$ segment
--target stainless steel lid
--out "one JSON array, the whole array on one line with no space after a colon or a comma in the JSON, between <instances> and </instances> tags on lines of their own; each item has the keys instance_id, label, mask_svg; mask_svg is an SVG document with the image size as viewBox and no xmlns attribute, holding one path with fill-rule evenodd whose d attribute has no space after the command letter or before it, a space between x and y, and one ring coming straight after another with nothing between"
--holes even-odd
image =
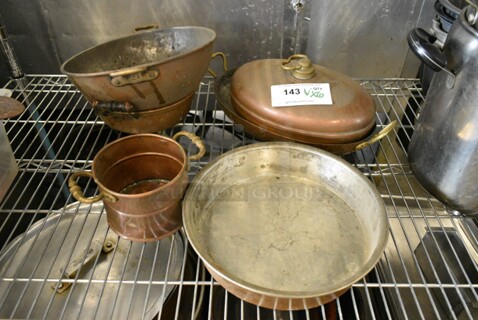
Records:
<instances>
[{"instance_id":1,"label":"stainless steel lid","mask_svg":"<svg viewBox=\"0 0 478 320\"><path fill-rule=\"evenodd\" d=\"M160 241L146 244L131 242L120 238L113 232L109 230L102 204L84 205L74 203L48 217L37 222L25 233L17 237L5 248L0 257L0 269L2 280L0 284L0 318L46 318L103 319L107 318L124 319L153 318L158 312L175 285L167 283L179 279L184 251L182 238L178 233Z\"/></svg>"}]
</instances>

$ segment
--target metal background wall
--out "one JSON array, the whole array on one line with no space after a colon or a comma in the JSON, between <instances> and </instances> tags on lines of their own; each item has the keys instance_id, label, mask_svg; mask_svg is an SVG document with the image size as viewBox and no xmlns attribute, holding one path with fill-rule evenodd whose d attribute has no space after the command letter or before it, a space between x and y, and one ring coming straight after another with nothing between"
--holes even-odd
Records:
<instances>
[{"instance_id":1,"label":"metal background wall","mask_svg":"<svg viewBox=\"0 0 478 320\"><path fill-rule=\"evenodd\" d=\"M178 0L142 0L138 1L124 0L109 1L105 0L2 0L0 11L23 70L27 73L58 73L60 64L71 56L87 48L118 37L130 34L135 27L153 23L163 27L183 25L197 25L206 26L216 30L218 36L214 49L226 52L231 66L238 66L252 59L285 57L294 52L305 52L310 55L313 61L357 77L379 76L383 77L414 76L417 63L414 59L407 60L408 52L406 37L409 30L418 24L428 28L431 23L434 0L338 0L334 1L318 0ZM2 60L0 75L2 82L10 75Z\"/></svg>"}]
</instances>

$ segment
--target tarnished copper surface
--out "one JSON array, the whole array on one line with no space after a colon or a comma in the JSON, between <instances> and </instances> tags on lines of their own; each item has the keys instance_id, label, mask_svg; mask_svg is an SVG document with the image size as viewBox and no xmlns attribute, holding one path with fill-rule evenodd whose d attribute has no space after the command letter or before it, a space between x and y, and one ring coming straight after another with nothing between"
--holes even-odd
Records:
<instances>
[{"instance_id":1,"label":"tarnished copper surface","mask_svg":"<svg viewBox=\"0 0 478 320\"><path fill-rule=\"evenodd\" d=\"M196 90L208 67L212 51L213 42L216 36L213 30L201 27L173 27L175 28L154 30L135 34L104 43L84 51L67 60L60 68L91 103L96 101L109 102L128 102L135 106L137 111L149 110L171 105L184 98Z\"/></svg>"},{"instance_id":2,"label":"tarnished copper surface","mask_svg":"<svg viewBox=\"0 0 478 320\"><path fill-rule=\"evenodd\" d=\"M183 120L190 110L192 100L194 96L194 91L184 98L171 105L146 111L130 112L117 112L119 111L97 113L109 127L122 132L131 133L154 133L172 127Z\"/></svg>"},{"instance_id":3,"label":"tarnished copper surface","mask_svg":"<svg viewBox=\"0 0 478 320\"><path fill-rule=\"evenodd\" d=\"M0 97L0 119L5 119L15 117L21 114L25 109L24 105L22 103L15 99L9 97L1 96Z\"/></svg>"},{"instance_id":4,"label":"tarnished copper surface","mask_svg":"<svg viewBox=\"0 0 478 320\"><path fill-rule=\"evenodd\" d=\"M111 228L122 237L136 241L152 241L164 238L179 229L182 224L180 203L188 183L187 170L187 157L181 146L175 141L163 136L147 134L129 136L118 140L101 149L95 157L92 168L95 179L100 188L117 198L116 202L104 200L108 222ZM157 184L147 184L150 188L146 190L136 189L136 193L124 193L124 190L145 182L158 179L169 182L163 185Z\"/></svg>"},{"instance_id":5,"label":"tarnished copper surface","mask_svg":"<svg viewBox=\"0 0 478 320\"><path fill-rule=\"evenodd\" d=\"M287 142L266 142L240 147L221 155L204 167L195 177L182 202L184 227L191 245L201 258L213 277L230 292L251 303L268 308L283 310L306 309L329 302L344 293L350 286L364 277L375 265L382 255L388 240L388 220L384 204L378 192L363 174L344 160L318 148Z\"/></svg>"},{"instance_id":6,"label":"tarnished copper surface","mask_svg":"<svg viewBox=\"0 0 478 320\"><path fill-rule=\"evenodd\" d=\"M92 164L92 171L76 172L70 176L68 183L73 196L78 200L85 203L90 203L102 200L105 207L108 223L115 232L122 237L133 241L148 242L162 239L175 232L182 226L181 201L188 184L188 159L182 147L174 140L163 136L151 134L139 134L125 137L117 140L103 147L96 155ZM88 176L93 177L101 192L97 196L86 198L76 182L77 176ZM204 153L203 143L196 142L200 150L199 156ZM181 132L176 135L191 135Z\"/></svg>"},{"instance_id":7,"label":"tarnished copper surface","mask_svg":"<svg viewBox=\"0 0 478 320\"><path fill-rule=\"evenodd\" d=\"M232 78L231 91L231 100L236 112L248 121L254 124L282 137L287 137L316 144L327 144L350 143L360 140L369 134L375 123L375 107L372 96L356 82L345 75L315 64L315 76L304 80L298 79L291 75L291 71L282 69L283 59L266 59L249 62L237 69ZM296 83L330 83L333 105L320 105L285 107L275 108L271 106L271 85L290 84Z\"/></svg>"},{"instance_id":8,"label":"tarnished copper surface","mask_svg":"<svg viewBox=\"0 0 478 320\"><path fill-rule=\"evenodd\" d=\"M261 141L289 141L302 143L319 147L320 148L336 154L344 154L353 152L356 146L366 141L378 131L373 128L362 139L348 143L320 143L316 138L301 134L298 132L291 132L281 135L272 127L266 124L256 124L246 119L236 112L234 107L232 104L230 91L232 75L236 71L232 69L226 72L215 81L215 96L221 108L230 119L243 126L245 131Z\"/></svg>"}]
</instances>

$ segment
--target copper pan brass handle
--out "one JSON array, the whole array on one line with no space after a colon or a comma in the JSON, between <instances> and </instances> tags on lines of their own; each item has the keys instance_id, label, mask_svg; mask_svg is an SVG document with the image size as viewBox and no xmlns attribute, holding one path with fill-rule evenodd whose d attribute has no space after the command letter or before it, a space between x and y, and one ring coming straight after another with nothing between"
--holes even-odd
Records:
<instances>
[{"instance_id":1,"label":"copper pan brass handle","mask_svg":"<svg viewBox=\"0 0 478 320\"><path fill-rule=\"evenodd\" d=\"M136 67L135 67L124 69L110 73L109 76L113 78L116 77L127 76L143 72L147 70L147 68L146 67L138 66Z\"/></svg>"},{"instance_id":2,"label":"copper pan brass handle","mask_svg":"<svg viewBox=\"0 0 478 320\"><path fill-rule=\"evenodd\" d=\"M219 56L222 58L223 66L223 72L227 71L228 69L227 57L226 56L223 52L216 52L211 55L211 60L214 59ZM210 68L208 68L208 73L215 78L217 78L217 73Z\"/></svg>"},{"instance_id":3,"label":"copper pan brass handle","mask_svg":"<svg viewBox=\"0 0 478 320\"><path fill-rule=\"evenodd\" d=\"M124 86L126 85L135 84L156 79L160 73L158 71L153 69L149 69L143 66L137 66L123 69L109 73L109 75L111 78L110 82L113 86L118 87Z\"/></svg>"},{"instance_id":4,"label":"copper pan brass handle","mask_svg":"<svg viewBox=\"0 0 478 320\"><path fill-rule=\"evenodd\" d=\"M192 143L196 145L197 146L199 150L197 154L188 157L189 160L198 160L204 156L206 149L204 144L202 140L197 136L192 133L184 131L180 131L173 136L172 139L177 140L182 136L184 136L190 139Z\"/></svg>"},{"instance_id":5,"label":"copper pan brass handle","mask_svg":"<svg viewBox=\"0 0 478 320\"><path fill-rule=\"evenodd\" d=\"M74 173L69 177L68 184L69 189L73 197L77 200L83 203L93 203L102 200L107 200L115 203L118 199L111 195L102 191L101 193L95 196L91 197L85 197L81 188L77 183L76 180L80 176L93 178L93 174L88 171L82 171Z\"/></svg>"},{"instance_id":6,"label":"copper pan brass handle","mask_svg":"<svg viewBox=\"0 0 478 320\"><path fill-rule=\"evenodd\" d=\"M361 143L356 146L355 147L353 151L357 151L369 146L385 137L387 135L394 129L398 121L394 120L391 123L386 126L379 132L375 134L368 140Z\"/></svg>"}]
</instances>

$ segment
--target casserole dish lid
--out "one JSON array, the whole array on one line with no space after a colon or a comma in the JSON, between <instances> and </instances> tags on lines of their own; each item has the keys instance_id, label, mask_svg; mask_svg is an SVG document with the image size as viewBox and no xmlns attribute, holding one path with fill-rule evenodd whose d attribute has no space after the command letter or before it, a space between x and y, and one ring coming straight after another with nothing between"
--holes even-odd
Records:
<instances>
[{"instance_id":1,"label":"casserole dish lid","mask_svg":"<svg viewBox=\"0 0 478 320\"><path fill-rule=\"evenodd\" d=\"M314 139L318 142L331 143L345 143L359 140L368 134L375 123L375 107L373 99L368 92L352 79L336 71L314 64L304 55L293 55L288 60L278 59L270 59L256 60L245 64L236 70L232 79L231 90L231 100L236 111L244 118L258 125L265 125L281 132L292 132Z\"/></svg>"}]
</instances>

